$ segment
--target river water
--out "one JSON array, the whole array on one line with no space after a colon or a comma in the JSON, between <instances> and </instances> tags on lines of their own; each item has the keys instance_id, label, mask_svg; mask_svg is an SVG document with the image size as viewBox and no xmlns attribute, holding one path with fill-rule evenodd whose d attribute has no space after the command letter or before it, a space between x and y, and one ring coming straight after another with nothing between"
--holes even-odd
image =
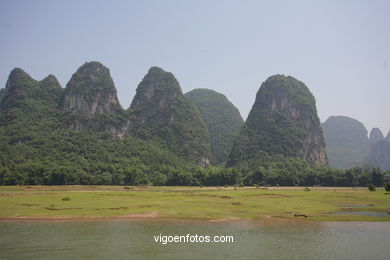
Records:
<instances>
[{"instance_id":1,"label":"river water","mask_svg":"<svg viewBox=\"0 0 390 260\"><path fill-rule=\"evenodd\" d=\"M293 259L390 259L390 222L339 222L272 224L261 225L254 222L244 221L213 223L202 221L117 221L31 221L19 220L15 221L0 221L0 259L103 259ZM155 242L154 236L166 236L182 235L201 236L233 236L233 243L170 243L164 244Z\"/></svg>"}]
</instances>

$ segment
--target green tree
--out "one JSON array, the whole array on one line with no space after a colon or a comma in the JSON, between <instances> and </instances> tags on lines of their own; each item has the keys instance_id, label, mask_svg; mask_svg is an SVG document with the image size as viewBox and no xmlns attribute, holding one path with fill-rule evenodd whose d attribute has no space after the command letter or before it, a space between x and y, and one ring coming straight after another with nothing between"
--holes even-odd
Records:
<instances>
[{"instance_id":1,"label":"green tree","mask_svg":"<svg viewBox=\"0 0 390 260\"><path fill-rule=\"evenodd\" d=\"M390 192L390 181L388 182L386 182L384 186L385 190L388 192Z\"/></svg>"},{"instance_id":2,"label":"green tree","mask_svg":"<svg viewBox=\"0 0 390 260\"><path fill-rule=\"evenodd\" d=\"M368 186L369 191L376 191L376 189L375 184L374 186L371 182Z\"/></svg>"}]
</instances>

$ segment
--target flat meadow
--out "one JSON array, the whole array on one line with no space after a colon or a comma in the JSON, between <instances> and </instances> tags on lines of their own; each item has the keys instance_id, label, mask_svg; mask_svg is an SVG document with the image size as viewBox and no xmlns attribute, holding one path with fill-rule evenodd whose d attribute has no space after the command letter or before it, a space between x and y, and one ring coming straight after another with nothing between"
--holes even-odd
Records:
<instances>
[{"instance_id":1,"label":"flat meadow","mask_svg":"<svg viewBox=\"0 0 390 260\"><path fill-rule=\"evenodd\" d=\"M196 219L212 221L279 219L300 219L318 221L390 221L390 196L381 187L376 192L371 192L366 188L330 187L310 187L308 190L302 187L201 187L117 186L0 186L0 219L66 219L85 220L118 218L119 219L135 218L140 219L148 218L169 219Z\"/></svg>"}]
</instances>

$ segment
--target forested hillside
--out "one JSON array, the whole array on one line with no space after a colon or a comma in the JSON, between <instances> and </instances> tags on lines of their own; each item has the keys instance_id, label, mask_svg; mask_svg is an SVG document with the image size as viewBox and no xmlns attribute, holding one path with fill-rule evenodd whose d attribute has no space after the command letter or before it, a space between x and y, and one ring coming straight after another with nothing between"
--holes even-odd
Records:
<instances>
[{"instance_id":1,"label":"forested hillside","mask_svg":"<svg viewBox=\"0 0 390 260\"><path fill-rule=\"evenodd\" d=\"M185 95L198 109L203 120L208 130L211 144L212 158L212 162L216 164L221 164L225 162L231 150L233 143L239 132L244 122L237 108L222 94L209 89L195 89L185 94Z\"/></svg>"},{"instance_id":2,"label":"forested hillside","mask_svg":"<svg viewBox=\"0 0 390 260\"><path fill-rule=\"evenodd\" d=\"M81 66L72 76L64 89L54 76L50 75L39 81L32 78L19 67L11 71L5 88L0 90L0 185L11 185L111 184L118 185L290 185L365 186L369 183L382 186L386 172L367 166L345 170L335 170L326 166L327 162L322 135L316 111L314 98L305 85L293 78L279 75L269 78L261 87L250 115L244 126L238 111L223 95L210 90L195 90L184 96L179 83L173 74L153 66L138 85L134 99L128 109L122 108L118 101L117 94L109 69L99 62L88 62ZM224 164L233 142L235 143L228 159L227 168Z\"/></svg>"},{"instance_id":3,"label":"forested hillside","mask_svg":"<svg viewBox=\"0 0 390 260\"><path fill-rule=\"evenodd\" d=\"M263 165L267 161L275 157L292 158L297 158L308 163L318 165L327 165L327 158L325 150L325 143L317 114L314 96L311 93L305 84L289 76L279 75L275 75L270 77L262 84L257 93L256 100L241 131L239 136L235 142L227 163L228 166L246 165L252 169Z\"/></svg>"}]
</instances>

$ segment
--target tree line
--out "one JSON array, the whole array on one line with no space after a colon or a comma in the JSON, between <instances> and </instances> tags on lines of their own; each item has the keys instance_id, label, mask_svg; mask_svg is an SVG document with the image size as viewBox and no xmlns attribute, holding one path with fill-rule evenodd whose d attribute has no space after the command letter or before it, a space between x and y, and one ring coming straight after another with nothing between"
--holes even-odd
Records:
<instances>
[{"instance_id":1,"label":"tree line","mask_svg":"<svg viewBox=\"0 0 390 260\"><path fill-rule=\"evenodd\" d=\"M140 185L173 186L222 186L226 185L265 186L269 185L274 186L346 186L355 187L359 186L366 187L371 183L378 187L383 186L385 182L389 180L390 172L369 166L357 167L341 170L323 167L318 168L305 164L275 168L267 166L252 170L244 168L225 168L221 166L213 166L205 167L192 166L186 169L163 165L156 167L151 167L143 164L131 165L101 163L83 167L72 165L61 166L54 164L44 164L40 162L34 162L15 165L10 169L0 165L0 185L125 185L136 186Z\"/></svg>"}]
</instances>

